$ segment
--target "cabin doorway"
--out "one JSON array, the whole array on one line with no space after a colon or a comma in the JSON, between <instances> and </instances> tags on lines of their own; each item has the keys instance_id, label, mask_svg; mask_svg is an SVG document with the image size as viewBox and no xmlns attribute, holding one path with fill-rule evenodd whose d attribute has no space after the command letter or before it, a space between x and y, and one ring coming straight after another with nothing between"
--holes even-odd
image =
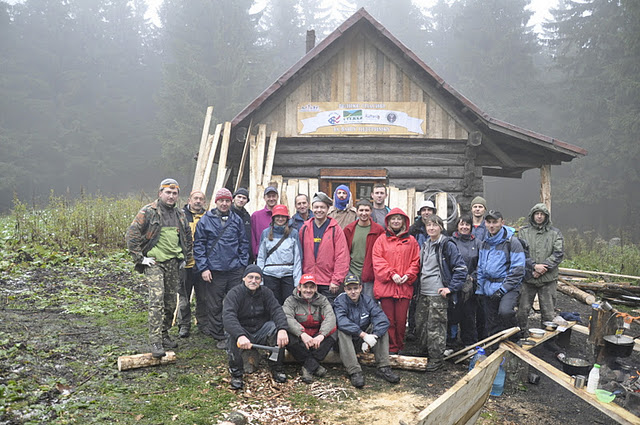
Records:
<instances>
[{"instance_id":1,"label":"cabin doorway","mask_svg":"<svg viewBox=\"0 0 640 425\"><path fill-rule=\"evenodd\" d=\"M352 205L362 199L371 199L371 193L375 184L381 183L387 186L387 171L384 169L320 169L319 189L332 198L335 190L339 185L346 185L350 190L352 194Z\"/></svg>"}]
</instances>

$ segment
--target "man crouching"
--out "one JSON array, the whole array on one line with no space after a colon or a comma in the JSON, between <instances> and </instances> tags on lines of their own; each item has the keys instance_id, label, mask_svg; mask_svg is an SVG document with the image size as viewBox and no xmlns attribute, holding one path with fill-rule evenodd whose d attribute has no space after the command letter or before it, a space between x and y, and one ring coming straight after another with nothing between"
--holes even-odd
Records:
<instances>
[{"instance_id":1,"label":"man crouching","mask_svg":"<svg viewBox=\"0 0 640 425\"><path fill-rule=\"evenodd\" d=\"M351 384L357 388L363 387L365 382L361 367L356 356L356 351L372 349L375 356L377 371L376 375L391 383L397 383L401 379L390 369L388 330L390 323L386 315L373 298L362 294L362 284L357 276L351 274L346 276L344 284L344 292L337 297L334 303L334 308L337 322L340 358L350 377Z\"/></svg>"},{"instance_id":2,"label":"man crouching","mask_svg":"<svg viewBox=\"0 0 640 425\"><path fill-rule=\"evenodd\" d=\"M229 361L229 367L232 378L230 383L231 389L243 389L244 364L241 350L251 350L253 344L273 345L274 341L279 348L277 362L270 362L273 379L280 384L286 382L287 378L283 370L284 348L288 343L287 320L282 308L270 289L261 285L262 279L262 271L257 265L250 265L245 268L243 279L243 285L237 285L229 291L223 302L223 321L225 332L229 334L227 349Z\"/></svg>"}]
</instances>

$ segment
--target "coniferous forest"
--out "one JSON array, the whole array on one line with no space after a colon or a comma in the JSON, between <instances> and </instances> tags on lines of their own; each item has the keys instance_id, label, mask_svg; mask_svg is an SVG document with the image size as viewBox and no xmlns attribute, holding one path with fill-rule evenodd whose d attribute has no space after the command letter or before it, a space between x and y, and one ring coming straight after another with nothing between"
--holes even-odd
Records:
<instances>
[{"instance_id":1,"label":"coniferous forest","mask_svg":"<svg viewBox=\"0 0 640 425\"><path fill-rule=\"evenodd\" d=\"M336 1L329 7L321 0L270 0L256 4L251 0L164 0L153 22L147 14L148 5L142 0L27 0L13 4L0 1L0 182L0 211L9 211L15 198L32 202L47 198L50 192L123 194L154 189L159 179L169 174L190 184L207 105L215 106L213 122L229 120L304 54L306 29L315 28L319 41L362 6L457 90L493 117L587 148L588 155L553 170L554 216L561 225L595 230L606 236L640 237L640 173L640 3L636 0L559 0L550 20L537 29L530 25L529 0L440 0L428 9L406 0ZM521 191L497 191L502 182L486 182L488 200L513 216L524 216L536 201L537 191L523 199ZM507 182L510 189L524 181Z\"/></svg>"}]
</instances>

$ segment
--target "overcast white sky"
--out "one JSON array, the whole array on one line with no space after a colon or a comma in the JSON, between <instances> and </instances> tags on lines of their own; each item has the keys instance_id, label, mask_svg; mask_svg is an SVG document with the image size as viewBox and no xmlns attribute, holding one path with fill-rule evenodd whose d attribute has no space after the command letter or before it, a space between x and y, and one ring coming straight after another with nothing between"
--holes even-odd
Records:
<instances>
[{"instance_id":1,"label":"overcast white sky","mask_svg":"<svg viewBox=\"0 0 640 425\"><path fill-rule=\"evenodd\" d=\"M534 11L530 24L536 26L536 30L540 32L540 25L545 19L550 18L549 9L556 6L558 0L530 0L530 10ZM150 7L149 17L155 20L155 10L162 2L162 0L146 0ZM415 0L414 3L424 8L426 8L436 3L436 0ZM257 0L255 8L257 10L264 6L265 0ZM328 2L332 0L324 0Z\"/></svg>"}]
</instances>

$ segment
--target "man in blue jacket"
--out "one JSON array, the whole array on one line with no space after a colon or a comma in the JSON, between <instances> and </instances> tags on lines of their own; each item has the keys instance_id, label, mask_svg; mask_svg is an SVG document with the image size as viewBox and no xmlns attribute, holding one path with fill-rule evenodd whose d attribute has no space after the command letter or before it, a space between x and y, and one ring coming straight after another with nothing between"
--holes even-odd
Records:
<instances>
[{"instance_id":1,"label":"man in blue jacket","mask_svg":"<svg viewBox=\"0 0 640 425\"><path fill-rule=\"evenodd\" d=\"M209 211L198 222L194 238L194 252L195 266L206 284L208 317L212 336L217 342L216 347L223 350L226 346L222 316L222 305L224 297L230 289L241 282L243 271L248 264L249 254L249 244L246 236L244 223L240 217L231 210L232 196L228 189L222 188L215 195L216 208Z\"/></svg>"},{"instance_id":2,"label":"man in blue jacket","mask_svg":"<svg viewBox=\"0 0 640 425\"><path fill-rule=\"evenodd\" d=\"M362 285L359 278L352 274L348 274L345 279L344 288L345 292L340 294L335 300L334 307L337 322L340 357L350 377L351 384L357 388L363 387L365 382L361 367L355 352L373 350L377 369L376 375L391 383L397 383L401 379L390 369L388 330L390 323L386 315L373 298L362 294Z\"/></svg>"},{"instance_id":3,"label":"man in blue jacket","mask_svg":"<svg viewBox=\"0 0 640 425\"><path fill-rule=\"evenodd\" d=\"M525 255L522 245L514 235L514 229L504 225L503 215L498 211L490 210L485 217L485 222L487 229L487 234L479 253L477 273L478 285L475 293L483 297L483 302L489 335L511 327L517 326L515 309L525 271Z\"/></svg>"}]
</instances>

